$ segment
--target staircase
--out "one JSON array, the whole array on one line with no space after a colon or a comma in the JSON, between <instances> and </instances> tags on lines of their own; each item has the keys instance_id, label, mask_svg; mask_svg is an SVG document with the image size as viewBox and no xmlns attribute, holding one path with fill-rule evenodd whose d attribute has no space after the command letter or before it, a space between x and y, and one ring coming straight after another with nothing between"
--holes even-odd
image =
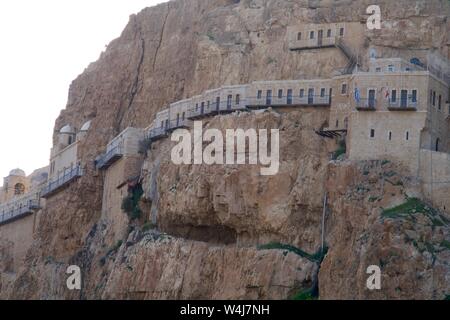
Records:
<instances>
[{"instance_id":1,"label":"staircase","mask_svg":"<svg viewBox=\"0 0 450 320\"><path fill-rule=\"evenodd\" d=\"M336 42L336 47L340 49L348 59L349 61L342 73L343 74L351 74L357 64L357 57L351 50L344 42L341 38L337 38L335 44Z\"/></svg>"}]
</instances>

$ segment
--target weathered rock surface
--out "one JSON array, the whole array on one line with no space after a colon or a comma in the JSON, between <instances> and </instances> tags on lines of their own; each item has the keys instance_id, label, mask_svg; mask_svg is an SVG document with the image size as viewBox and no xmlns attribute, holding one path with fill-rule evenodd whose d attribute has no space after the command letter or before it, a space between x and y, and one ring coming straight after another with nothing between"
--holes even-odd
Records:
<instances>
[{"instance_id":1,"label":"weathered rock surface","mask_svg":"<svg viewBox=\"0 0 450 320\"><path fill-rule=\"evenodd\" d=\"M93 120L90 130L79 152L80 160L88 165L86 174L68 189L47 201L46 209L41 212L35 240L22 268L6 273L2 264L0 298L67 298L288 298L293 292L309 286L316 269L311 263L289 253L256 251L256 245L273 241L290 243L312 254L319 248L323 196L328 190L330 211L327 223L327 242L330 249L320 271L320 288L322 298L440 298L449 291L448 252L437 244L442 237L448 240L448 224L435 228L402 219L386 219L380 216L379 206L389 207L401 203L403 194L398 186L387 186L375 175L370 177L374 189L379 189L377 205L364 198L345 197L360 192L351 186L367 179L356 164L327 168L329 147L313 131L325 123L327 116L324 110L302 110L284 114L232 115L212 118L207 126L222 128L229 127L271 126L281 129L281 164L279 176L265 178L258 175L259 167L173 166L168 160L170 142L162 142L154 145L144 166L146 198L151 202L147 216L158 215L160 229L177 237L159 241L147 241L147 236L117 244L106 241L110 225L100 219L103 177L94 170L93 160L113 137L128 126L147 127L155 114L169 103L222 85L243 83L258 80L330 77L335 69L346 66L346 58L336 50L289 52L286 42L286 27L297 23L349 21L360 21L372 0L298 0L294 1L260 0L176 0L147 9L133 16L120 37L110 43L97 62L93 63L71 85L67 106L55 123L55 132L68 123L79 129L87 120ZM403 57L412 53L421 59L429 53L446 51L449 1L378 1L383 10L383 32L368 32L366 45L357 51L366 58L369 44L381 54ZM371 294L365 291L365 268L368 263L380 263L380 258L386 268L381 292ZM65 268L71 264L82 266L84 280L82 293L67 291ZM412 239L433 238L434 258L404 240L405 234Z\"/></svg>"}]
</instances>

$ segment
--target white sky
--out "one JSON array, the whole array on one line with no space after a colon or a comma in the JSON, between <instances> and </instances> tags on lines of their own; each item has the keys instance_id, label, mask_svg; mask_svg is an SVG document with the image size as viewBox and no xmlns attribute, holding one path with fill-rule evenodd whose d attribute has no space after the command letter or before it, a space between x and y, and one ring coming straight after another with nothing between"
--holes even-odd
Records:
<instances>
[{"instance_id":1,"label":"white sky","mask_svg":"<svg viewBox=\"0 0 450 320\"><path fill-rule=\"evenodd\" d=\"M96 60L109 42L118 37L126 25L131 14L138 12L142 9L166 1L162 0L11 0L0 2L0 174L0 178L7 176L10 170L18 167L30 174L33 170L48 165L53 127L60 110L65 108L70 83L92 62Z\"/></svg>"}]
</instances>

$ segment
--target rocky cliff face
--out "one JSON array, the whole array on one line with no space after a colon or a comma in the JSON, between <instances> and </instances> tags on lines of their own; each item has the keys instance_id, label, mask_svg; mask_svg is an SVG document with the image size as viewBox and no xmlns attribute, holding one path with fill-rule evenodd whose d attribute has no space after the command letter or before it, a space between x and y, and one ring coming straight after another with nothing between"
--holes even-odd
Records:
<instances>
[{"instance_id":1,"label":"rocky cliff face","mask_svg":"<svg viewBox=\"0 0 450 320\"><path fill-rule=\"evenodd\" d=\"M157 142L149 151L143 167L145 217L157 216L158 230L146 231L133 223L127 239L113 244L108 236L111 226L100 218L103 178L93 169L93 160L113 137L128 126L147 127L155 114L169 103L222 85L244 83L257 80L329 77L336 68L346 66L345 58L332 49L319 52L289 52L286 41L286 26L312 22L360 21L370 1L342 0L291 1L261 0L177 0L146 9L133 16L120 37L112 42L96 63L91 64L71 85L67 106L55 123L55 131L69 123L78 128L88 120L93 119L91 128L79 152L82 162L87 164L87 174L61 193L50 199L41 214L33 246L29 251L24 267L11 273L2 273L0 297L33 298L286 298L313 285L319 267L315 260L287 250L258 250L258 245L274 242L286 243L312 254L320 250L323 197L328 194L326 240L329 250L321 266L319 280L320 298L442 298L449 293L448 220L439 216L439 226L422 206L412 217L383 216L381 207L386 208L402 203L407 192L420 196L414 189L414 181L402 181L404 187L386 184L385 167L358 163L329 163L329 153L334 146L314 134L313 130L324 125L328 117L327 110L302 110L284 113L236 114L209 119L207 126L220 129L228 128L267 127L280 129L281 172L273 177L259 177L259 168L250 166L175 166L169 160L170 142ZM366 57L369 44L385 55L402 56L415 52L418 57L445 50L445 31L449 29L447 1L378 1L383 10L383 32L368 32L366 44L358 51ZM383 265L383 290L371 294L365 288L365 270L369 263ZM83 270L83 288L82 293L67 291L65 267L77 263ZM401 169L396 168L398 179L403 180ZM373 195L363 187L378 191Z\"/></svg>"}]
</instances>

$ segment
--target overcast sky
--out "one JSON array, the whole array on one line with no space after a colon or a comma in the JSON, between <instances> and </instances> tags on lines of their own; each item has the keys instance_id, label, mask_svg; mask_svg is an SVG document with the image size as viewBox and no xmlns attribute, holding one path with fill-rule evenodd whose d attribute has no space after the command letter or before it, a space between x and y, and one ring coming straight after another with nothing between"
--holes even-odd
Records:
<instances>
[{"instance_id":1,"label":"overcast sky","mask_svg":"<svg viewBox=\"0 0 450 320\"><path fill-rule=\"evenodd\" d=\"M0 2L0 39L1 43L0 60L0 178L6 176L12 168L21 168L29 175L33 170L48 165L53 127L60 110L65 108L70 83L92 62L96 60L109 42L118 37L126 25L130 15L150 6L167 1L159 0L12 0Z\"/></svg>"}]
</instances>

